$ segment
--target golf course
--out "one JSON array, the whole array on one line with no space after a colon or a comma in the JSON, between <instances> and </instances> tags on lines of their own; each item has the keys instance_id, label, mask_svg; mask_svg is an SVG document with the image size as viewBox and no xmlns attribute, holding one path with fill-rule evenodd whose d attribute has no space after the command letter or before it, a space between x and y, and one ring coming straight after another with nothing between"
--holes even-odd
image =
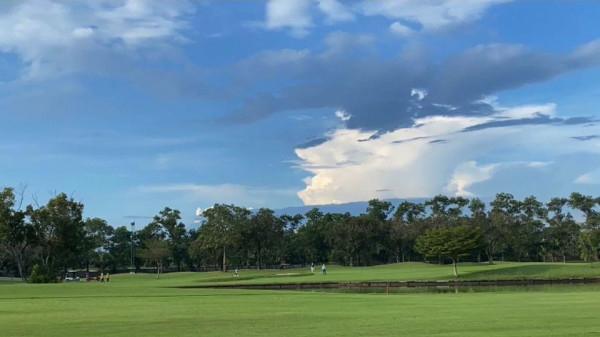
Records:
<instances>
[{"instance_id":1,"label":"golf course","mask_svg":"<svg viewBox=\"0 0 600 337\"><path fill-rule=\"evenodd\" d=\"M452 267L417 263L405 263L383 266L359 268L329 266L327 275L313 274L306 269L270 270L241 270L238 279L231 273L168 273L157 279L155 274L112 275L110 283L80 282L53 284L31 284L0 282L0 336L72 336L95 335L124 336L394 336L600 336L600 324L597 319L597 309L600 302L600 285L574 285L494 288L489 290L463 289L458 292L405 292L397 294L373 293L353 293L330 291L280 291L189 288L195 286L241 284L423 280L452 280ZM459 265L460 280L600 278L600 268L586 263L498 263L493 265L469 263Z\"/></svg>"}]
</instances>

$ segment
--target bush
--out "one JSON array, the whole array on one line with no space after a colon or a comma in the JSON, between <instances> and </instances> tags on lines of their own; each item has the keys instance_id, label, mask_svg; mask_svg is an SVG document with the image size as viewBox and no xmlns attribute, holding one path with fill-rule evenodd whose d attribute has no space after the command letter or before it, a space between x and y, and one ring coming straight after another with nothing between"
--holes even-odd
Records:
<instances>
[{"instance_id":1,"label":"bush","mask_svg":"<svg viewBox=\"0 0 600 337\"><path fill-rule=\"evenodd\" d=\"M32 272L28 279L29 283L48 283L55 282L55 278L45 267L38 265L40 264L34 264Z\"/></svg>"}]
</instances>

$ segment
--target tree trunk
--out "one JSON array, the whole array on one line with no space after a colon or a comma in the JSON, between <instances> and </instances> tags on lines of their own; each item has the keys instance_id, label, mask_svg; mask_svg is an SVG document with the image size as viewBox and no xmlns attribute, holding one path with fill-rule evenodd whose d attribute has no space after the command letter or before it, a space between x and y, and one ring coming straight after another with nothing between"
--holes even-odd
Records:
<instances>
[{"instance_id":1,"label":"tree trunk","mask_svg":"<svg viewBox=\"0 0 600 337\"><path fill-rule=\"evenodd\" d=\"M224 244L223 249L223 263L222 272L226 272L227 271L226 254L226 247Z\"/></svg>"},{"instance_id":2,"label":"tree trunk","mask_svg":"<svg viewBox=\"0 0 600 337\"><path fill-rule=\"evenodd\" d=\"M24 264L22 256L22 253L19 253L17 257L16 255L16 260L20 278L26 283L27 283L27 280L24 274L23 268L24 270Z\"/></svg>"},{"instance_id":3,"label":"tree trunk","mask_svg":"<svg viewBox=\"0 0 600 337\"><path fill-rule=\"evenodd\" d=\"M452 258L453 266L453 270L455 278L456 277L458 277L457 266L457 260L454 258Z\"/></svg>"},{"instance_id":4,"label":"tree trunk","mask_svg":"<svg viewBox=\"0 0 600 337\"><path fill-rule=\"evenodd\" d=\"M257 270L260 270L261 266L261 254L260 247L257 252Z\"/></svg>"},{"instance_id":5,"label":"tree trunk","mask_svg":"<svg viewBox=\"0 0 600 337\"><path fill-rule=\"evenodd\" d=\"M486 254L488 258L488 261L490 265L494 264L493 255L492 251L488 249L486 249Z\"/></svg>"}]
</instances>

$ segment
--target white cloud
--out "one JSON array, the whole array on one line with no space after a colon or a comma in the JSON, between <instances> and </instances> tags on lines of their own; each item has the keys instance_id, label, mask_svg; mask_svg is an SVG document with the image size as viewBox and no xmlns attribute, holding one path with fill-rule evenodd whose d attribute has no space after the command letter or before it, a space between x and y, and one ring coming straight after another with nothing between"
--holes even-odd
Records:
<instances>
[{"instance_id":1,"label":"white cloud","mask_svg":"<svg viewBox=\"0 0 600 337\"><path fill-rule=\"evenodd\" d=\"M395 0L387 1L384 0L380 1L367 1L360 4L360 7L364 15L371 16L382 16L396 20L400 19L420 25L426 30L430 31L443 29L450 26L477 20L483 15L488 8L494 5L506 1L498 0L485 1L441 0Z\"/></svg>"},{"instance_id":2,"label":"white cloud","mask_svg":"<svg viewBox=\"0 0 600 337\"><path fill-rule=\"evenodd\" d=\"M390 32L391 32L395 35L401 37L407 37L411 36L414 32L411 28L397 21L394 21L389 27Z\"/></svg>"},{"instance_id":3,"label":"white cloud","mask_svg":"<svg viewBox=\"0 0 600 337\"><path fill-rule=\"evenodd\" d=\"M46 78L82 70L91 64L97 65L100 58L123 57L140 47L154 46L163 47L159 42L185 41L182 31L187 27L187 23L181 18L194 10L188 3L148 2L128 0L109 2L81 2L75 3L46 1L32 2L19 2L0 15L0 51L17 54L27 67L23 73L23 79L33 79Z\"/></svg>"},{"instance_id":4,"label":"white cloud","mask_svg":"<svg viewBox=\"0 0 600 337\"><path fill-rule=\"evenodd\" d=\"M345 111L343 110L339 110L335 112L335 116L340 119L340 120L345 122L349 120L350 120L351 117L352 116Z\"/></svg>"},{"instance_id":5,"label":"white cloud","mask_svg":"<svg viewBox=\"0 0 600 337\"><path fill-rule=\"evenodd\" d=\"M591 185L595 185L600 184L600 170L595 170L597 171L588 172L584 174L581 175L575 179L574 183L578 184Z\"/></svg>"},{"instance_id":6,"label":"white cloud","mask_svg":"<svg viewBox=\"0 0 600 337\"><path fill-rule=\"evenodd\" d=\"M552 117L556 117L556 104L552 103L541 105L528 105L520 106L512 108L500 108L499 110L498 117L503 117L513 119L520 119L533 118L543 116Z\"/></svg>"},{"instance_id":7,"label":"white cloud","mask_svg":"<svg viewBox=\"0 0 600 337\"><path fill-rule=\"evenodd\" d=\"M305 37L314 26L313 19L313 10L317 9L325 15L325 23L330 25L355 20L357 15L374 16L383 16L394 21L389 28L392 33L401 37L408 37L417 31L424 30L430 32L443 29L451 26L473 21L481 18L487 9L491 6L511 0L472 1L454 0L388 0L366 1L350 4L343 4L336 0L269 0L266 6L266 18L264 23L258 23L263 27L270 30L289 29L292 36L299 38ZM421 28L414 30L399 21L408 22Z\"/></svg>"},{"instance_id":8,"label":"white cloud","mask_svg":"<svg viewBox=\"0 0 600 337\"><path fill-rule=\"evenodd\" d=\"M417 99L420 101L424 99L427 96L428 92L426 89L418 88L413 88L411 91L411 97L413 96L417 96Z\"/></svg>"},{"instance_id":9,"label":"white cloud","mask_svg":"<svg viewBox=\"0 0 600 337\"><path fill-rule=\"evenodd\" d=\"M494 164L483 166L478 166L476 161L467 161L469 162L460 163L456 168L448 184L444 190L457 196L472 197L474 194L465 189L476 183L485 181L491 178L494 170L500 165Z\"/></svg>"},{"instance_id":10,"label":"white cloud","mask_svg":"<svg viewBox=\"0 0 600 337\"><path fill-rule=\"evenodd\" d=\"M355 20L355 16L352 12L349 7L346 6L335 0L322 0L318 2L318 7L321 12L325 14L327 18L325 23L332 24L342 22L351 21Z\"/></svg>"},{"instance_id":11,"label":"white cloud","mask_svg":"<svg viewBox=\"0 0 600 337\"><path fill-rule=\"evenodd\" d=\"M386 197L412 198L429 197L441 193L448 193L467 196L478 194L483 188L491 195L515 186L494 185L494 177L505 172L523 172L529 170L542 170L549 165L571 165L560 158L575 153L596 159L600 153L600 140L583 142L570 137L595 130L598 126L570 124L518 124L519 119L539 111L554 113L554 105L541 105L510 108L499 107L495 113L487 116L436 116L416 119L413 127L402 128L374 137L375 131L339 129L330 133L326 142L310 148L296 149L296 153L302 162L298 166L312 175L305 179L306 187L297 194L305 204L311 205L359 201L381 197L377 190L387 189ZM515 184L531 188L532 192L546 185L547 181L533 179L522 181L515 177ZM515 121L514 125L503 127L474 128L470 131L464 132L466 128L483 125L497 121ZM585 175L579 179L580 184L598 181ZM574 178L565 173L561 175L565 184L571 183ZM491 157L495 162L488 163Z\"/></svg>"},{"instance_id":12,"label":"white cloud","mask_svg":"<svg viewBox=\"0 0 600 337\"><path fill-rule=\"evenodd\" d=\"M553 162L546 162L534 161L532 162L526 163L526 166L532 168L542 168L547 167L553 164Z\"/></svg>"},{"instance_id":13,"label":"white cloud","mask_svg":"<svg viewBox=\"0 0 600 337\"><path fill-rule=\"evenodd\" d=\"M289 28L292 36L299 38L305 37L309 33L309 29L313 26L311 10L314 2L302 0L270 0L266 6L266 17L265 28L272 30L276 30L285 28Z\"/></svg>"}]
</instances>

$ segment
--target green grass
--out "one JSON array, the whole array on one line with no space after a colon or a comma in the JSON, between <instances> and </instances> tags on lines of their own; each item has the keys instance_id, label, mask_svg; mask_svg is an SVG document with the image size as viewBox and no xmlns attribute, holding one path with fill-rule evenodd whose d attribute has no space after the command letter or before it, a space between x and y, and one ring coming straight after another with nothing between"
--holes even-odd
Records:
<instances>
[{"instance_id":1,"label":"green grass","mask_svg":"<svg viewBox=\"0 0 600 337\"><path fill-rule=\"evenodd\" d=\"M413 336L600 336L600 325L597 321L597 309L600 302L600 286L572 286L513 289L481 293L405 293L396 295L311 292L192 289L179 289L174 286L227 282L231 274L213 273L177 273L164 275L157 281L154 275L112 275L110 284L79 283L38 285L24 284L7 284L0 286L0 336L72 336L95 335L126 336ZM277 276L281 271L242 271L242 282L254 283L258 282L344 280L448 279L449 267L417 264L405 264L366 268L328 268L328 275L305 275ZM459 266L465 277L549 277L598 276L600 268L591 268L586 264L507 264L489 266L472 264Z\"/></svg>"},{"instance_id":2,"label":"green grass","mask_svg":"<svg viewBox=\"0 0 600 337\"><path fill-rule=\"evenodd\" d=\"M372 267L351 267L329 266L326 276L321 275L320 270L315 270L315 274L311 274L308 267L304 269L274 270L259 271L253 270L241 270L239 279L233 278L232 273L207 273L185 280L193 285L234 284L303 283L309 282L368 281L405 281L428 280L496 280L519 279L552 279L575 278L600 278L600 266L592 266L586 263L510 263L497 263L493 265L472 263L459 264L459 277L454 279L451 265L438 266L433 264L413 263L394 264Z\"/></svg>"}]
</instances>

